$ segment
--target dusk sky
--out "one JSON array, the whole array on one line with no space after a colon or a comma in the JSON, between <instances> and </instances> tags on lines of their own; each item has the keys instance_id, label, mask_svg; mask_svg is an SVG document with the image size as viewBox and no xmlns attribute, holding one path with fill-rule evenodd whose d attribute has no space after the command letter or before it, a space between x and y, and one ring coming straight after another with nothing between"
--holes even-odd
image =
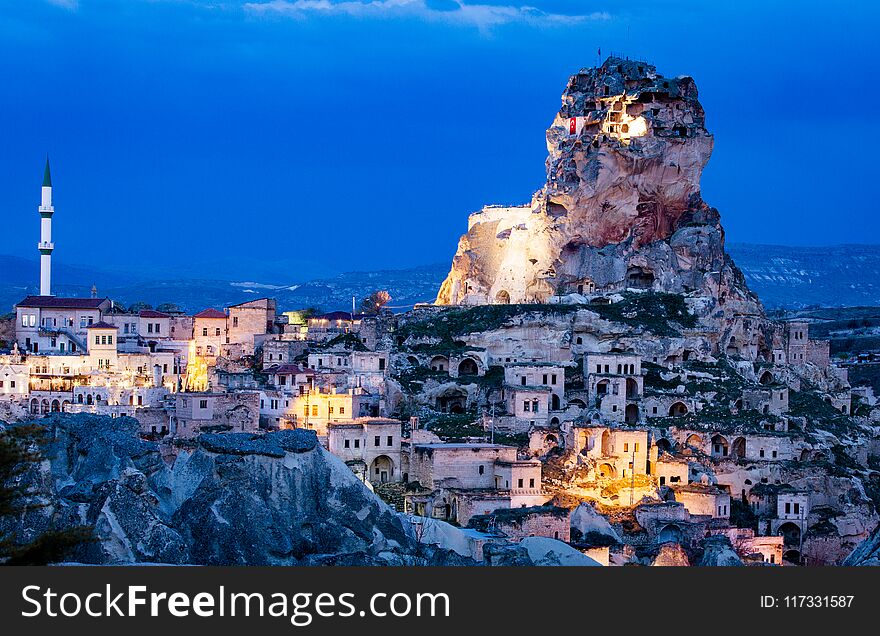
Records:
<instances>
[{"instance_id":1,"label":"dusk sky","mask_svg":"<svg viewBox=\"0 0 880 636\"><path fill-rule=\"evenodd\" d=\"M703 199L720 210L729 241L794 245L878 242L873 107L878 101L878 2L693 2L670 0L615 2L518 0L270 0L0 0L0 209L4 222L2 253L37 258L39 189L46 152L51 156L56 211L53 228L57 261L106 269L177 272L182 276L291 282L340 271L400 267L450 261L471 212L488 203L525 204L544 181L545 130L553 119L569 74L597 63L597 49L651 61L663 75L691 74L696 80L716 149L703 177Z\"/></svg>"}]
</instances>

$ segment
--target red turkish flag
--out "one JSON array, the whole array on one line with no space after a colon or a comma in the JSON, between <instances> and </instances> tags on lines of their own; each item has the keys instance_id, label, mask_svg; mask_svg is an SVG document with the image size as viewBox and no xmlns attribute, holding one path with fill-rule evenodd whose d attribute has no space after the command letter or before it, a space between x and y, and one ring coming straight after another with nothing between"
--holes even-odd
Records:
<instances>
[{"instance_id":1,"label":"red turkish flag","mask_svg":"<svg viewBox=\"0 0 880 636\"><path fill-rule=\"evenodd\" d=\"M572 135L576 134L577 130L577 122L575 117L571 117L569 123L569 134Z\"/></svg>"}]
</instances>

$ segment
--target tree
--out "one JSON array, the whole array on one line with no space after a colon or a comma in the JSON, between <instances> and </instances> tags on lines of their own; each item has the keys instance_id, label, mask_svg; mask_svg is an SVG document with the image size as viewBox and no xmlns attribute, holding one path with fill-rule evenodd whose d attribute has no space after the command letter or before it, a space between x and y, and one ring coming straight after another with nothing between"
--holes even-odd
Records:
<instances>
[{"instance_id":1,"label":"tree","mask_svg":"<svg viewBox=\"0 0 880 636\"><path fill-rule=\"evenodd\" d=\"M170 313L179 312L180 310L178 305L174 303L165 303L159 304L156 308L156 310L161 312Z\"/></svg>"},{"instance_id":2,"label":"tree","mask_svg":"<svg viewBox=\"0 0 880 636\"><path fill-rule=\"evenodd\" d=\"M44 456L42 449L44 428L33 425L24 425L0 429L0 521L7 522L27 509L37 507L31 500L35 494L23 479L29 471L37 469ZM93 540L92 529L86 526L76 526L60 530L53 529L43 533L28 543L21 543L16 540L15 533L0 534L0 565L44 565L62 560L72 549L85 542ZM2 527L8 527L10 523L2 523Z\"/></svg>"},{"instance_id":3,"label":"tree","mask_svg":"<svg viewBox=\"0 0 880 636\"><path fill-rule=\"evenodd\" d=\"M361 301L361 311L366 314L373 315L378 314L382 308L390 302L391 297L388 291L384 290L377 290Z\"/></svg>"},{"instance_id":4,"label":"tree","mask_svg":"<svg viewBox=\"0 0 880 636\"><path fill-rule=\"evenodd\" d=\"M143 302L135 302L129 306L128 311L133 314L138 313L144 310L150 310L153 308L150 304Z\"/></svg>"}]
</instances>

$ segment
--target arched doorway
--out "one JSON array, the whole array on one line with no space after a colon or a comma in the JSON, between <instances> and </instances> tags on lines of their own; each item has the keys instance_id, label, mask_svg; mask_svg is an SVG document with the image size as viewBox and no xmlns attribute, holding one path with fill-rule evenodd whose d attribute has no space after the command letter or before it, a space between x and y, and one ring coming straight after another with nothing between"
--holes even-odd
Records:
<instances>
[{"instance_id":1,"label":"arched doorway","mask_svg":"<svg viewBox=\"0 0 880 636\"><path fill-rule=\"evenodd\" d=\"M510 295L506 290L501 290L496 294L495 299L495 304L510 304L511 300Z\"/></svg>"},{"instance_id":2,"label":"arched doorway","mask_svg":"<svg viewBox=\"0 0 880 636\"><path fill-rule=\"evenodd\" d=\"M634 424L638 423L639 415L639 410L637 404L628 404L625 409L625 422L628 424Z\"/></svg>"},{"instance_id":3,"label":"arched doorway","mask_svg":"<svg viewBox=\"0 0 880 636\"><path fill-rule=\"evenodd\" d=\"M636 267L631 267L627 270L626 279L629 287L639 289L650 289L653 285L655 277L653 273L649 270L641 267L635 266Z\"/></svg>"},{"instance_id":4,"label":"arched doorway","mask_svg":"<svg viewBox=\"0 0 880 636\"><path fill-rule=\"evenodd\" d=\"M657 537L657 543L676 543L681 544L683 540L683 533L680 527L675 524L669 524L661 530Z\"/></svg>"},{"instance_id":5,"label":"arched doorway","mask_svg":"<svg viewBox=\"0 0 880 636\"><path fill-rule=\"evenodd\" d=\"M61 408L60 403L58 399L54 399L51 403L51 412L60 412Z\"/></svg>"},{"instance_id":6,"label":"arched doorway","mask_svg":"<svg viewBox=\"0 0 880 636\"><path fill-rule=\"evenodd\" d=\"M688 436L685 443L689 447L696 450L702 450L704 442L703 438L699 435L694 433Z\"/></svg>"},{"instance_id":7,"label":"arched doorway","mask_svg":"<svg viewBox=\"0 0 880 636\"><path fill-rule=\"evenodd\" d=\"M418 358L414 356L408 356L407 359L408 362L411 367L418 367L420 363L419 362Z\"/></svg>"},{"instance_id":8,"label":"arched doorway","mask_svg":"<svg viewBox=\"0 0 880 636\"><path fill-rule=\"evenodd\" d=\"M639 393L638 383L633 378L626 378L626 395L627 399L635 399L638 397Z\"/></svg>"},{"instance_id":9,"label":"arched doorway","mask_svg":"<svg viewBox=\"0 0 880 636\"><path fill-rule=\"evenodd\" d=\"M612 437L609 431L605 430L602 434L601 441L601 448L603 456L610 457L613 453Z\"/></svg>"},{"instance_id":10,"label":"arched doorway","mask_svg":"<svg viewBox=\"0 0 880 636\"><path fill-rule=\"evenodd\" d=\"M743 437L737 437L733 442L731 446L731 455L736 458L744 458L746 454L746 439Z\"/></svg>"},{"instance_id":11,"label":"arched doorway","mask_svg":"<svg viewBox=\"0 0 880 636\"><path fill-rule=\"evenodd\" d=\"M68 408L68 407L71 403L67 400L64 400L61 405L61 411L63 412L67 412Z\"/></svg>"},{"instance_id":12,"label":"arched doorway","mask_svg":"<svg viewBox=\"0 0 880 636\"><path fill-rule=\"evenodd\" d=\"M603 396L608 394L610 386L610 380L604 379L597 383L596 388L596 392L598 396Z\"/></svg>"},{"instance_id":13,"label":"arched doorway","mask_svg":"<svg viewBox=\"0 0 880 636\"><path fill-rule=\"evenodd\" d=\"M431 359L430 366L433 371L447 371L449 367L449 363L448 359L444 356L438 355Z\"/></svg>"},{"instance_id":14,"label":"arched doorway","mask_svg":"<svg viewBox=\"0 0 880 636\"><path fill-rule=\"evenodd\" d=\"M460 363L458 369L458 373L460 376L465 375L478 375L478 368L477 364L473 359L469 358L464 358Z\"/></svg>"},{"instance_id":15,"label":"arched doorway","mask_svg":"<svg viewBox=\"0 0 880 636\"><path fill-rule=\"evenodd\" d=\"M665 438L660 438L656 440L656 445L659 453L664 453L671 454L672 446L669 440Z\"/></svg>"},{"instance_id":16,"label":"arched doorway","mask_svg":"<svg viewBox=\"0 0 880 636\"><path fill-rule=\"evenodd\" d=\"M782 536L784 539L784 544L786 547L799 545L800 541L801 530L798 525L792 522L787 522L780 525L777 530L777 536Z\"/></svg>"},{"instance_id":17,"label":"arched doorway","mask_svg":"<svg viewBox=\"0 0 880 636\"><path fill-rule=\"evenodd\" d=\"M34 414L38 414L39 412L39 402L40 401L35 398L30 401L30 413Z\"/></svg>"},{"instance_id":18,"label":"arched doorway","mask_svg":"<svg viewBox=\"0 0 880 636\"><path fill-rule=\"evenodd\" d=\"M560 410L561 405L559 395L554 393L551 396L551 410Z\"/></svg>"},{"instance_id":19,"label":"arched doorway","mask_svg":"<svg viewBox=\"0 0 880 636\"><path fill-rule=\"evenodd\" d=\"M715 458L726 458L730 453L730 445L724 436L717 434L712 437L712 450L711 455Z\"/></svg>"},{"instance_id":20,"label":"arched doorway","mask_svg":"<svg viewBox=\"0 0 880 636\"><path fill-rule=\"evenodd\" d=\"M801 555L799 551L795 549L791 549L783 552L783 561L793 565L801 565Z\"/></svg>"},{"instance_id":21,"label":"arched doorway","mask_svg":"<svg viewBox=\"0 0 880 636\"><path fill-rule=\"evenodd\" d=\"M386 483L392 480L394 475L394 464L390 457L384 455L380 455L373 460L370 467L370 480L374 483Z\"/></svg>"},{"instance_id":22,"label":"arched doorway","mask_svg":"<svg viewBox=\"0 0 880 636\"><path fill-rule=\"evenodd\" d=\"M685 415L688 413L688 409L686 405L682 402L679 401L672 404L669 409L669 416L676 417L680 417Z\"/></svg>"},{"instance_id":23,"label":"arched doorway","mask_svg":"<svg viewBox=\"0 0 880 636\"><path fill-rule=\"evenodd\" d=\"M449 413L455 413L459 414L465 412L467 405L467 391L461 388L449 388L435 398L436 409L442 412Z\"/></svg>"},{"instance_id":24,"label":"arched doorway","mask_svg":"<svg viewBox=\"0 0 880 636\"><path fill-rule=\"evenodd\" d=\"M48 399L43 399L41 402L41 413L45 415L49 413L50 411L50 404Z\"/></svg>"},{"instance_id":25,"label":"arched doorway","mask_svg":"<svg viewBox=\"0 0 880 636\"><path fill-rule=\"evenodd\" d=\"M612 464L608 463L603 463L598 466L598 473L600 477L605 478L616 478L616 470Z\"/></svg>"},{"instance_id":26,"label":"arched doorway","mask_svg":"<svg viewBox=\"0 0 880 636\"><path fill-rule=\"evenodd\" d=\"M92 394L88 394L86 397L86 404L88 405L92 405L93 403L93 398Z\"/></svg>"},{"instance_id":27,"label":"arched doorway","mask_svg":"<svg viewBox=\"0 0 880 636\"><path fill-rule=\"evenodd\" d=\"M769 385L773 384L775 380L773 374L769 371L764 371L761 375L759 380L760 384L765 385Z\"/></svg>"}]
</instances>

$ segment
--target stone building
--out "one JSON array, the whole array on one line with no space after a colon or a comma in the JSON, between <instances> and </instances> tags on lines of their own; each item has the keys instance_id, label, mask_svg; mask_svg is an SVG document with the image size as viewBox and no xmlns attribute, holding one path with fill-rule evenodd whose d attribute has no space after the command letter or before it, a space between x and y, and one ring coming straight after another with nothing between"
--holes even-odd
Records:
<instances>
[{"instance_id":1,"label":"stone building","mask_svg":"<svg viewBox=\"0 0 880 636\"><path fill-rule=\"evenodd\" d=\"M329 423L327 427L327 446L329 451L344 461L363 480L374 484L401 481L403 477L401 469L401 437L402 425L400 421L386 418L359 418L353 420Z\"/></svg>"},{"instance_id":2,"label":"stone building","mask_svg":"<svg viewBox=\"0 0 880 636\"><path fill-rule=\"evenodd\" d=\"M106 298L68 298L49 296L28 296L16 305L16 341L22 351L37 353L69 353L84 352L87 348L86 341L87 329L90 325L101 322L111 309L111 301Z\"/></svg>"},{"instance_id":3,"label":"stone building","mask_svg":"<svg viewBox=\"0 0 880 636\"><path fill-rule=\"evenodd\" d=\"M193 325L192 336L196 355L207 358L215 358L220 355L222 345L226 343L227 332L227 315L223 312L212 308L208 308L197 313L193 317Z\"/></svg>"},{"instance_id":4,"label":"stone building","mask_svg":"<svg viewBox=\"0 0 880 636\"><path fill-rule=\"evenodd\" d=\"M541 463L536 460L517 460L517 448L487 443L429 443L425 444L411 444L404 454L404 480L418 483L421 490L407 494L409 507L419 513L466 525L471 516L490 513L498 508L514 508L541 505L546 501L541 484Z\"/></svg>"},{"instance_id":5,"label":"stone building","mask_svg":"<svg viewBox=\"0 0 880 636\"><path fill-rule=\"evenodd\" d=\"M177 437L190 438L202 432L224 431L237 432L254 432L259 430L260 414L259 403L260 397L258 392L215 393L211 392L194 392L174 394L173 413L171 420L172 434Z\"/></svg>"},{"instance_id":6,"label":"stone building","mask_svg":"<svg viewBox=\"0 0 880 636\"><path fill-rule=\"evenodd\" d=\"M252 355L257 345L262 343L265 338L265 334L271 333L275 322L276 310L276 300L269 298L263 298L227 307L226 344L235 344L241 346L242 355Z\"/></svg>"},{"instance_id":7,"label":"stone building","mask_svg":"<svg viewBox=\"0 0 880 636\"><path fill-rule=\"evenodd\" d=\"M590 405L598 408L606 420L614 422L623 422L634 424L641 420L640 402L643 395L643 377L641 369L641 357L635 354L611 353L602 354L589 353L584 356L584 376Z\"/></svg>"}]
</instances>

